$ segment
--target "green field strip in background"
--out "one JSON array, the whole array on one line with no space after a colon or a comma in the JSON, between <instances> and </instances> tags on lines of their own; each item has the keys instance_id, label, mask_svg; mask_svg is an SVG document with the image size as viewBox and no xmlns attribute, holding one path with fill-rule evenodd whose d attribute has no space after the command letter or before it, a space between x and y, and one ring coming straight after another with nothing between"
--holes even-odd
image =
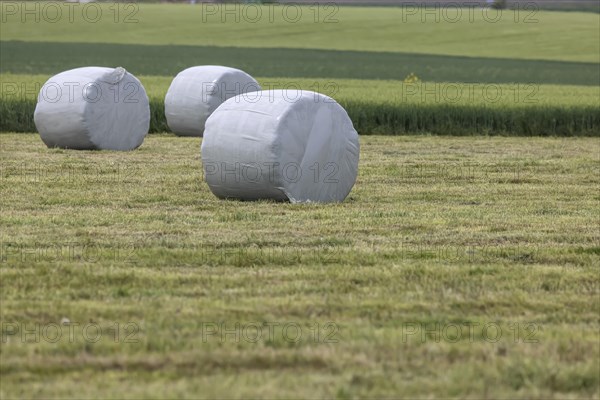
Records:
<instances>
[{"instance_id":1,"label":"green field strip in background","mask_svg":"<svg viewBox=\"0 0 600 400\"><path fill-rule=\"evenodd\" d=\"M413 134L430 133L448 135L462 135L485 134L553 136L600 135L600 121L598 88L585 86L465 84L426 82L411 84L395 81L325 79L266 77L257 79L264 89L301 89L321 92L335 98L348 112L357 130L362 134ZM0 74L1 87L0 106L0 131L35 132L33 117L38 92L50 75ZM139 76L150 98L151 118L150 133L169 131L164 113L164 96L173 77L157 76Z\"/></svg>"},{"instance_id":2,"label":"green field strip in background","mask_svg":"<svg viewBox=\"0 0 600 400\"><path fill-rule=\"evenodd\" d=\"M472 135L537 136L600 136L600 115L597 108L587 106L566 108L554 106L534 106L526 109L514 108L494 108L474 105L468 106L441 104L401 104L401 105L370 103L349 100L339 102L347 111L356 129L361 135L372 134L394 135L409 134ZM12 101L0 100L0 132L36 132L33 118L36 101ZM164 101L160 99L151 99L150 104L151 117L149 133L169 132L164 112Z\"/></svg>"},{"instance_id":3,"label":"green field strip in background","mask_svg":"<svg viewBox=\"0 0 600 400\"><path fill-rule=\"evenodd\" d=\"M402 80L412 72L424 81L447 82L522 83L543 83L600 86L600 64L588 63L459 57L434 55L280 48L236 48L201 46L131 45L105 44L2 41L0 45L1 54L0 71L16 73L42 73L55 74L64 70L88 65L107 66L122 66L136 75L175 75L185 68L196 65L225 65L242 69L254 76L276 76L314 78L384 79Z\"/></svg>"},{"instance_id":4,"label":"green field strip in background","mask_svg":"<svg viewBox=\"0 0 600 400\"><path fill-rule=\"evenodd\" d=\"M61 17L53 22L51 10L45 13L40 10L38 21L32 16L24 15L22 3L16 1L16 10L4 12L0 31L2 40L15 40L53 42L75 42L163 45L190 45L258 48L293 48L395 52L517 59L535 59L592 62L600 62L600 21L597 14L576 12L549 12L525 10L505 10L497 16L496 12L479 9L415 8L338 7L306 7L290 9L280 5L260 7L261 15L254 24L251 12L257 5L234 5L222 6L208 5L136 4L73 5L72 19L66 6L62 6ZM84 9L92 7L88 17L84 17ZM299 18L295 20L294 11L298 12ZM264 76L271 73L260 72Z\"/></svg>"},{"instance_id":5,"label":"green field strip in background","mask_svg":"<svg viewBox=\"0 0 600 400\"><path fill-rule=\"evenodd\" d=\"M292 78L259 75L255 77L265 90L276 89L291 89L298 88L320 92L336 99L358 99L371 102L414 103L480 104L487 104L493 106L523 107L528 105L577 106L593 106L600 107L600 87L588 86L537 84L494 84L472 83L434 82L423 81L415 83L407 83L397 80L337 79L309 78ZM54 73L40 74L24 74L0 73L0 80L2 87L0 98L7 100L19 98L35 100L42 85L51 78ZM137 75L150 98L161 99L165 96L174 76Z\"/></svg>"}]
</instances>

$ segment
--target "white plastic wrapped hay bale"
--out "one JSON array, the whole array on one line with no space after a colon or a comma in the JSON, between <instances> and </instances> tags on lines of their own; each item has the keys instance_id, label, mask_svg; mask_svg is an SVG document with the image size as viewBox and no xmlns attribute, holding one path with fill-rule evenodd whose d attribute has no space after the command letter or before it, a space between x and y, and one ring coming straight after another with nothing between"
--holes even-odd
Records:
<instances>
[{"instance_id":1,"label":"white plastic wrapped hay bale","mask_svg":"<svg viewBox=\"0 0 600 400\"><path fill-rule=\"evenodd\" d=\"M205 178L212 192L219 198L234 198L246 200L269 199L296 202L339 202L344 200L351 190L357 177L359 157L359 138L348 115L339 104L329 97L309 91L276 90L251 93L234 97L221 105L208 119L201 149Z\"/></svg>"},{"instance_id":2,"label":"white plastic wrapped hay bale","mask_svg":"<svg viewBox=\"0 0 600 400\"><path fill-rule=\"evenodd\" d=\"M149 130L150 118L149 102L144 88L137 78L122 68L84 67L63 72L50 78L41 89L34 115L34 121L44 143L49 147L92 150L96 149L119 150L131 150L140 146Z\"/></svg>"},{"instance_id":3,"label":"white plastic wrapped hay bale","mask_svg":"<svg viewBox=\"0 0 600 400\"><path fill-rule=\"evenodd\" d=\"M180 136L202 136L205 129L206 120L224 101L239 94L250 92L260 91L261 89L257 81L245 72L237 69L220 66L199 66L189 68L179 73L172 82L165 97L165 114L169 128L176 134Z\"/></svg>"}]
</instances>

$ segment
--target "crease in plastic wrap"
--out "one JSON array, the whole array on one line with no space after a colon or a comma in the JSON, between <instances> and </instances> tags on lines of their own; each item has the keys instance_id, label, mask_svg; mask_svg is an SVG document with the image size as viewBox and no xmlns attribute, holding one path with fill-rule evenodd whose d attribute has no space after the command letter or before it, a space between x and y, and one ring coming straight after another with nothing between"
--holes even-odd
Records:
<instances>
[{"instance_id":1,"label":"crease in plastic wrap","mask_svg":"<svg viewBox=\"0 0 600 400\"><path fill-rule=\"evenodd\" d=\"M49 147L56 147L85 150L103 149L112 150L132 150L140 146L149 130L150 118L149 102L144 87L138 79L123 68L83 67L62 72L50 78L41 89L34 115L34 122L43 142Z\"/></svg>"},{"instance_id":2,"label":"crease in plastic wrap","mask_svg":"<svg viewBox=\"0 0 600 400\"><path fill-rule=\"evenodd\" d=\"M245 72L237 69L220 66L195 66L182 71L173 79L165 98L165 114L169 128L176 134L180 136L202 136L205 129L205 122L218 106L228 99L237 95L250 92L260 91L261 89L257 81Z\"/></svg>"},{"instance_id":3,"label":"crease in plastic wrap","mask_svg":"<svg viewBox=\"0 0 600 400\"><path fill-rule=\"evenodd\" d=\"M233 198L245 200L271 199L296 203L311 202L342 202L350 192L357 178L360 146L358 135L346 111L330 97L310 91L275 90L258 92L254 99L238 96L227 100L208 118L201 149L205 179L214 195L220 198Z\"/></svg>"}]
</instances>

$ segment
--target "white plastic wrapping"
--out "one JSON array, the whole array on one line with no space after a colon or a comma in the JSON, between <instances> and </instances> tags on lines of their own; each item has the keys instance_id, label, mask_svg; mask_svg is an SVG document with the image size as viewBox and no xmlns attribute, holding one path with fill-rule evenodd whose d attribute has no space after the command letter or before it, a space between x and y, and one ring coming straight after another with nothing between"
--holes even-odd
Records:
<instances>
[{"instance_id":1,"label":"white plastic wrapping","mask_svg":"<svg viewBox=\"0 0 600 400\"><path fill-rule=\"evenodd\" d=\"M246 200L269 199L296 202L339 202L344 200L351 190L357 177L359 157L359 138L348 115L339 104L329 97L309 91L276 90L243 94L227 100L208 118L201 148L205 178L212 192L219 198L234 198Z\"/></svg>"},{"instance_id":2,"label":"white plastic wrapping","mask_svg":"<svg viewBox=\"0 0 600 400\"><path fill-rule=\"evenodd\" d=\"M150 118L149 102L144 88L138 79L122 68L84 67L63 72L50 78L41 89L34 115L34 121L44 143L49 147L57 147L75 149L86 149L131 150L140 146L149 130Z\"/></svg>"},{"instance_id":3,"label":"white plastic wrapping","mask_svg":"<svg viewBox=\"0 0 600 400\"><path fill-rule=\"evenodd\" d=\"M179 73L172 82L165 97L165 114L169 128L176 134L180 136L202 136L205 128L205 122L215 109L226 100L239 94L262 90L256 80L242 70L220 66L198 66L189 68Z\"/></svg>"}]
</instances>

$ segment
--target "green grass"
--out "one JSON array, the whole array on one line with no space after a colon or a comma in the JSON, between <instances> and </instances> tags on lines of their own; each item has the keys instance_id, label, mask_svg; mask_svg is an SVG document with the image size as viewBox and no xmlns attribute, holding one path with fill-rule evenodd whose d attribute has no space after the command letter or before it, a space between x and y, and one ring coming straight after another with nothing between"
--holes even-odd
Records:
<instances>
[{"instance_id":1,"label":"green grass","mask_svg":"<svg viewBox=\"0 0 600 400\"><path fill-rule=\"evenodd\" d=\"M590 106L600 107L600 88L586 86L538 84L498 84L435 82L406 83L397 80L335 79L268 77L255 77L265 90L280 88L292 90L296 88L317 91L343 101L360 100L367 102L399 102L412 104L437 103L464 105L481 105L486 104L502 107L516 107L527 105L562 106L567 107ZM36 100L41 87L51 78L51 74L7 74L0 74L0 81L3 89L0 93L0 98L7 100ZM159 100L164 98L174 76L159 76L137 75L150 98Z\"/></svg>"},{"instance_id":2,"label":"green grass","mask_svg":"<svg viewBox=\"0 0 600 400\"><path fill-rule=\"evenodd\" d=\"M508 8L515 10L519 9L530 10L534 7L539 10L577 11L580 12L600 12L600 5L587 0L578 0L554 1L538 3L534 5L526 0L513 0L508 3ZM377 7L405 7L412 11L418 3L406 0L400 0L394 5L385 5ZM373 3L366 0L359 2L342 0L337 3L341 5L363 7L367 6L372 7ZM462 4L451 0L442 0L435 3L436 5L440 5L452 7L457 4ZM288 1L270 0L255 2L258 3L284 3ZM138 0L137 3L160 3L160 0ZM467 3L471 6L475 6L476 4L485 5L485 1L476 1ZM225 0L224 3L235 3L235 0Z\"/></svg>"},{"instance_id":3,"label":"green grass","mask_svg":"<svg viewBox=\"0 0 600 400\"><path fill-rule=\"evenodd\" d=\"M55 23L23 18L18 7L16 15L3 15L0 68L2 87L0 131L34 132L32 116L35 105L30 95L9 98L6 88L16 82L41 83L48 77L64 70L86 65L122 66L143 80L152 98L151 133L168 130L163 111L163 96L170 79L181 70L194 65L220 64L240 68L261 79L270 88L280 88L290 84L331 95L344 106L361 134L420 134L473 135L597 136L600 132L600 22L597 14L569 12L504 11L498 23L485 20L482 9L454 10L464 16L453 24L448 9L433 11L394 8L360 7L318 8L320 14L315 23L315 7L302 7L300 21L292 23L282 17L283 6L261 6L264 17L257 23L243 22L244 5L225 18L208 13L214 5L203 6L142 4L132 5L102 5L102 17L98 23L88 23L75 11L72 22L66 17ZM413 72L424 82L421 86L403 85L402 81ZM456 101L438 95L446 91L455 92L460 87L462 100ZM135 12L136 23L123 22L130 12ZM335 23L324 23L330 12L335 12Z\"/></svg>"},{"instance_id":4,"label":"green grass","mask_svg":"<svg viewBox=\"0 0 600 400\"><path fill-rule=\"evenodd\" d=\"M302 8L303 19L289 24L276 11L274 23L222 23L218 15L203 20L202 6L142 4L136 12L137 23L121 23L131 9L121 3L118 23L114 23L114 5L102 5L104 18L99 23L86 23L77 12L73 23L21 22L20 16L0 15L0 133L0 152L0 398L486 398L569 399L600 398L600 289L598 281L600 201L600 21L594 13L539 12L523 23L529 12L506 11L499 23L486 22L477 8L471 22L466 9L459 23L437 22L439 10L422 23L422 15L398 8L341 7L335 15L338 23L322 23L329 10L321 8L318 24L310 8ZM162 100L173 76L185 67L220 63L247 70L268 88L297 86L331 95L345 107L362 136L359 178L343 204L298 204L217 200L203 181L199 139L153 134L134 152L48 150L33 132L32 116L39 86L59 71L86 65L123 66L141 79L151 99L151 132L166 131ZM243 337L248 324L261 324L263 336L254 343ZM304 335L296 342L284 335L283 324L297 324ZM88 324L103 330L97 343L81 335ZM597 136L593 138L490 137L484 135ZM59 326L64 335L53 344L43 338ZM401 82L412 72L424 81L419 86ZM485 326L502 329L496 341ZM458 89L464 94L458 102L448 98ZM22 332L38 328L40 340ZM207 338L205 330L221 325L220 330ZM264 324L278 324L272 334ZM428 136L432 133L470 137ZM422 135L387 137L376 134Z\"/></svg>"},{"instance_id":5,"label":"green grass","mask_svg":"<svg viewBox=\"0 0 600 400\"><path fill-rule=\"evenodd\" d=\"M403 80L410 72L429 82L516 83L553 84L600 86L600 65L596 63L524 60L496 58L466 57L405 53L273 48L262 49L227 47L159 45L35 42L2 41L0 47L3 56L0 62L0 71L13 73L52 74L65 70L86 65L121 66L138 75L152 75L173 76L185 68L195 65L225 65L242 69L254 76L277 76L292 78Z\"/></svg>"},{"instance_id":6,"label":"green grass","mask_svg":"<svg viewBox=\"0 0 600 400\"><path fill-rule=\"evenodd\" d=\"M139 150L130 153L47 149L36 134L1 134L0 139L0 218L2 250L0 259L1 321L5 339L12 324L60 324L64 318L82 325L96 323L105 330L98 343L83 340L79 327L72 343L65 337L57 342L24 343L15 335L0 348L1 397L167 398L300 398L596 398L600 395L598 246L600 143L592 138L362 137L359 179L344 204L298 205L282 203L223 201L216 199L203 181L198 139L150 135ZM292 344L277 327L272 338L252 343L232 337L201 337L207 323L222 323L232 330L236 323L298 323L306 336ZM425 325L431 328L478 322L471 338L464 334L455 344L453 334L406 337L403 341L403 328ZM138 343L126 343L123 331L116 342L109 328L134 322ZM503 336L493 343L481 328L492 323L501 327ZM308 335L317 323L322 331L319 341ZM322 337L332 332L335 343Z\"/></svg>"},{"instance_id":7,"label":"green grass","mask_svg":"<svg viewBox=\"0 0 600 400\"><path fill-rule=\"evenodd\" d=\"M495 16L492 12L486 20L481 9L461 9L462 17L454 24L452 11L433 11L427 16L418 11L413 16L408 9L396 8L340 7L337 11L321 7L315 24L315 8L302 7L300 19L292 24L293 10L289 10L288 22L283 18L281 6L261 8L263 17L256 23L245 22L243 11L235 12L223 21L220 14L210 15L207 6L139 4L139 8L118 8L120 14L115 18L115 6L105 5L99 23L88 23L82 16L83 5L74 9L73 22L69 21L66 8L62 19L56 23L41 21L36 23L33 17L23 18L20 7L15 15L7 15L0 31L3 41L17 40L37 42L78 42L124 44L214 46L224 47L316 49L428 54L515 59L570 61L600 63L599 20L597 14L589 13L540 11L531 16L531 11L521 11L517 16L510 10L505 10L498 22L488 22Z\"/></svg>"},{"instance_id":8,"label":"green grass","mask_svg":"<svg viewBox=\"0 0 600 400\"><path fill-rule=\"evenodd\" d=\"M280 88L288 89L299 88L321 92L333 97L346 108L360 134L411 134L430 133L450 135L494 134L509 135L564 136L583 135L596 136L600 134L600 102L598 88L581 86L514 84L460 84L437 82L425 82L418 84L405 84L400 81L291 78L257 78L265 90ZM0 98L0 131L34 132L33 115L37 94L50 75L30 75L0 74L3 89ZM152 117L150 132L162 132L168 129L164 113L164 98L172 77L139 76L151 100Z\"/></svg>"},{"instance_id":9,"label":"green grass","mask_svg":"<svg viewBox=\"0 0 600 400\"><path fill-rule=\"evenodd\" d=\"M299 22L287 22L282 15L283 6L262 7L263 16L258 23L243 22L244 5L223 20L220 15L207 15L208 6L136 4L125 12L124 5L103 5L100 22L87 23L78 12L73 11L73 22L66 15L55 24L22 16L20 7L2 18L0 49L3 55L0 61L0 73L53 73L84 65L123 66L135 74L171 76L191 65L221 64L241 68L255 76L270 76L342 79L384 79L401 80L412 72L425 80L439 82L522 83L587 85L600 86L600 22L594 13L538 12L526 20L530 11L504 11L500 20L494 23L485 20L483 10L459 10L463 16L455 23L450 22L449 10L429 10L427 16L416 10L397 8L364 8L342 7L338 9L319 7L319 16L315 22L316 7L303 7ZM130 11L135 11L136 23L123 23ZM336 23L324 23L331 11L336 11ZM555 28L558 24L563 28L559 33ZM122 12L115 17L116 8Z\"/></svg>"}]
</instances>

